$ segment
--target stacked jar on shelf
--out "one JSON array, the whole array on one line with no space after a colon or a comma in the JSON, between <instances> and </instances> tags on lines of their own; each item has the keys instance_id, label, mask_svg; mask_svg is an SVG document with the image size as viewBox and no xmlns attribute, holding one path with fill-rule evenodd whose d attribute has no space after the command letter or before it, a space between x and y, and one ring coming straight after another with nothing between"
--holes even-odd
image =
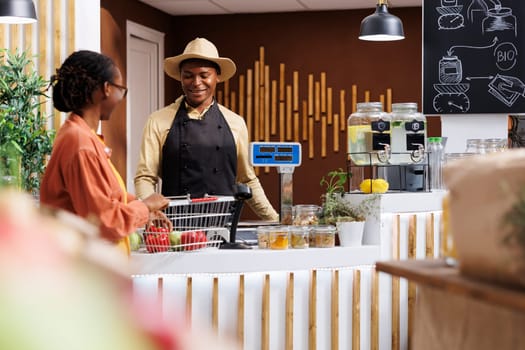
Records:
<instances>
[{"instance_id":1,"label":"stacked jar on shelf","mask_svg":"<svg viewBox=\"0 0 525 350\"><path fill-rule=\"evenodd\" d=\"M329 225L319 225L319 219L321 208L316 205L296 205L294 208L293 221L293 225L260 226L257 230L259 246L258 244L259 249L274 249L278 250L291 248L296 249L302 249L310 247L326 248L335 246L335 236L336 230L335 226Z\"/></svg>"}]
</instances>

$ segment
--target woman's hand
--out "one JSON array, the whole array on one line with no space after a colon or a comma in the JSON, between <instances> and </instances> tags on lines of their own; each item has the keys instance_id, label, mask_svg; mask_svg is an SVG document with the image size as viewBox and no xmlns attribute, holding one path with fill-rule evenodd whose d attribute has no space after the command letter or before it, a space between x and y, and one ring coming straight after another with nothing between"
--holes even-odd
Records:
<instances>
[{"instance_id":1,"label":"woman's hand","mask_svg":"<svg viewBox=\"0 0 525 350\"><path fill-rule=\"evenodd\" d=\"M172 223L169 219L165 214L164 212L160 211L153 211L155 212L150 212L148 226L154 226L160 228L167 228L169 232L173 231L173 227Z\"/></svg>"},{"instance_id":2,"label":"woman's hand","mask_svg":"<svg viewBox=\"0 0 525 350\"><path fill-rule=\"evenodd\" d=\"M153 193L153 194L142 200L142 201L148 208L150 212L153 212L165 209L168 205L169 204L169 200L160 194L158 193Z\"/></svg>"}]
</instances>

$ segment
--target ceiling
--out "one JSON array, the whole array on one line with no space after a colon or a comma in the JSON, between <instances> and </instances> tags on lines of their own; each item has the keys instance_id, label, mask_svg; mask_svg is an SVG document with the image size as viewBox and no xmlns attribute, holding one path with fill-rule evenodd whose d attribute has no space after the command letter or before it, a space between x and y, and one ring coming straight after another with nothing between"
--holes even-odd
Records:
<instances>
[{"instance_id":1,"label":"ceiling","mask_svg":"<svg viewBox=\"0 0 525 350\"><path fill-rule=\"evenodd\" d=\"M308 11L341 10L371 8L375 8L376 0L138 0L171 15L214 15L227 14L250 13L285 12ZM394 10L397 7L422 7L422 0L390 0L389 7Z\"/></svg>"}]
</instances>

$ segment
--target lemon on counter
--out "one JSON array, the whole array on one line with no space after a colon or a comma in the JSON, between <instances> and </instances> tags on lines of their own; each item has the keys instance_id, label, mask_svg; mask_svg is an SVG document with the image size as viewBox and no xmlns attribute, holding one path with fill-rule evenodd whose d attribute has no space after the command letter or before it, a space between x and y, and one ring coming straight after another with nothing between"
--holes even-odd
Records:
<instances>
[{"instance_id":1,"label":"lemon on counter","mask_svg":"<svg viewBox=\"0 0 525 350\"><path fill-rule=\"evenodd\" d=\"M361 182L360 187L359 185L360 189L363 193L383 193L387 192L389 187L389 184L386 180L382 179L366 179Z\"/></svg>"}]
</instances>

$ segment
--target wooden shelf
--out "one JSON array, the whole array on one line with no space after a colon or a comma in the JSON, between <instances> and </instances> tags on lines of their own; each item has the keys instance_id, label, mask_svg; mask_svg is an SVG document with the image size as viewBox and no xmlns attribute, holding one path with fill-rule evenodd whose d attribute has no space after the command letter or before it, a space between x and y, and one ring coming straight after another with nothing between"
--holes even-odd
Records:
<instances>
[{"instance_id":1,"label":"wooden shelf","mask_svg":"<svg viewBox=\"0 0 525 350\"><path fill-rule=\"evenodd\" d=\"M398 261L376 262L376 269L378 271L405 278L416 283L437 288L453 293L466 296L485 301L492 304L498 305L525 312L525 290L495 284L469 278L460 274L458 268L447 265L443 259L429 259L425 260L410 260Z\"/></svg>"}]
</instances>

